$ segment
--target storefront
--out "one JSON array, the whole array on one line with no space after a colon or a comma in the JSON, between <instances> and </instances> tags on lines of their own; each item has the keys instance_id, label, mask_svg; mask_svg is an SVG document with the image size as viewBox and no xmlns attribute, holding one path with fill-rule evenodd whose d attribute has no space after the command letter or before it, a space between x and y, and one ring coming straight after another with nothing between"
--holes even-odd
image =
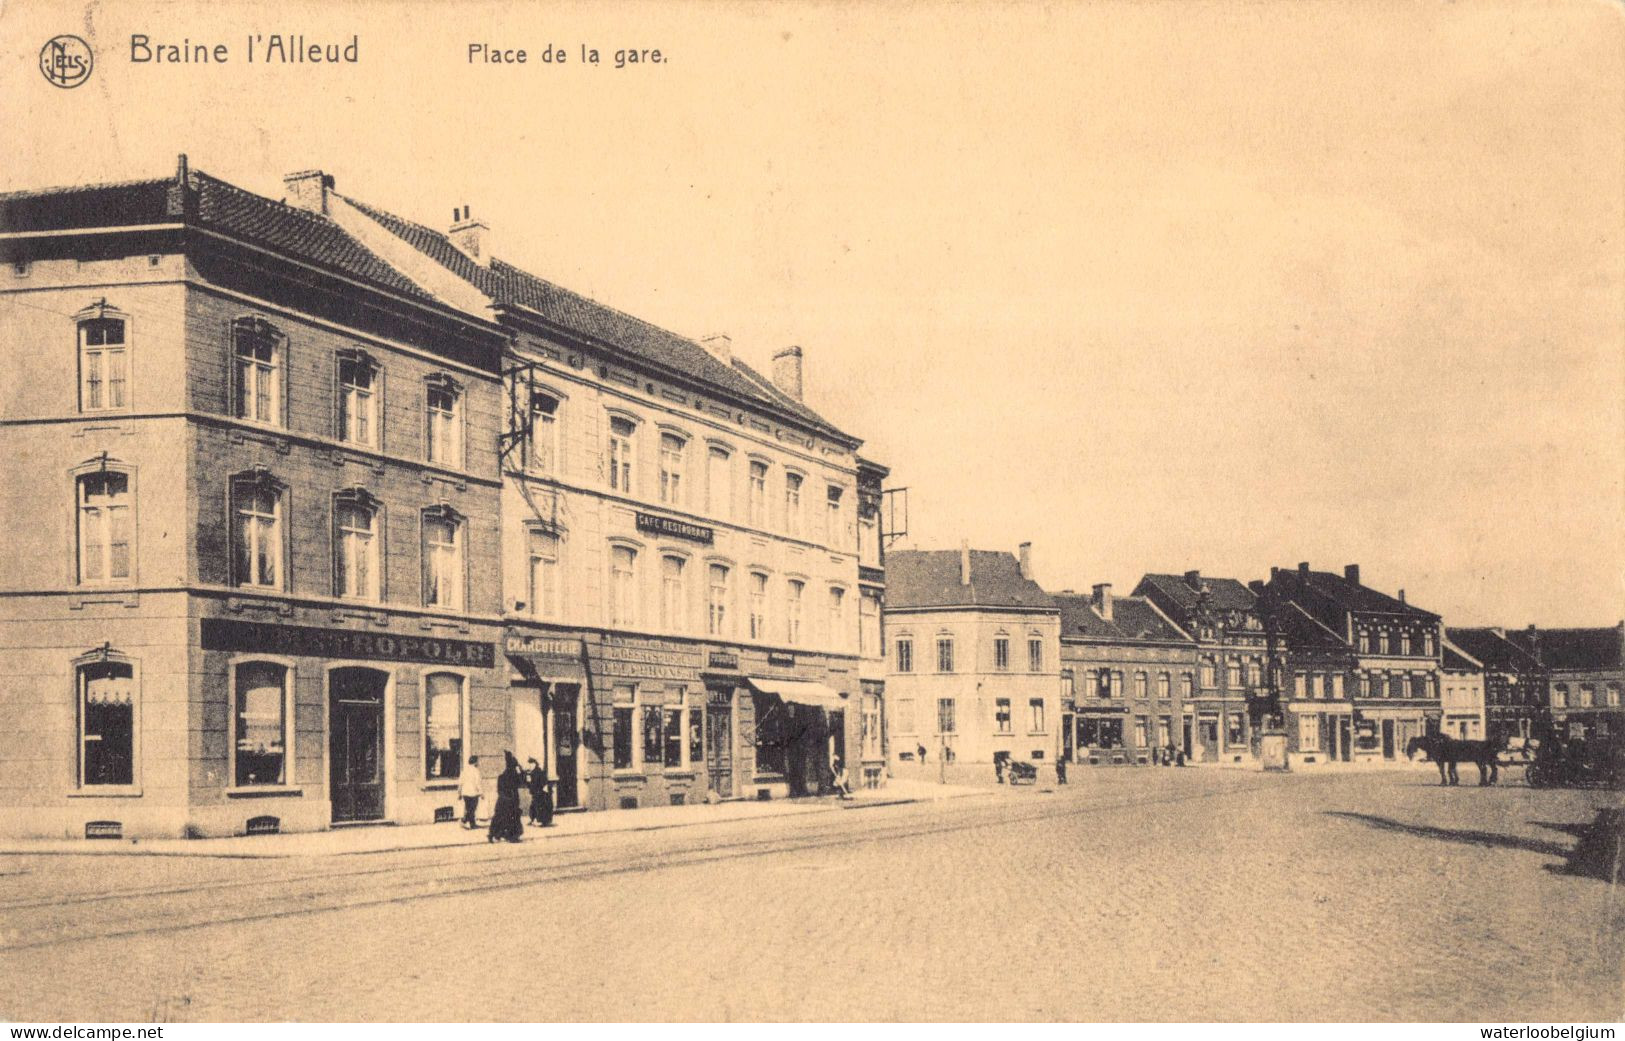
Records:
<instances>
[{"instance_id":1,"label":"storefront","mask_svg":"<svg viewBox=\"0 0 1625 1041\"><path fill-rule=\"evenodd\" d=\"M511 750L526 769L533 758L553 782L555 809L565 811L584 806L585 772L581 768L582 746L580 725L586 682L583 641L580 637L544 636L510 630L504 639L509 669Z\"/></svg>"},{"instance_id":2,"label":"storefront","mask_svg":"<svg viewBox=\"0 0 1625 1041\"><path fill-rule=\"evenodd\" d=\"M1090 706L1077 710L1074 720L1076 735L1076 759L1081 764L1097 765L1122 764L1130 761L1125 746L1125 720L1126 708L1119 706L1109 708Z\"/></svg>"}]
</instances>

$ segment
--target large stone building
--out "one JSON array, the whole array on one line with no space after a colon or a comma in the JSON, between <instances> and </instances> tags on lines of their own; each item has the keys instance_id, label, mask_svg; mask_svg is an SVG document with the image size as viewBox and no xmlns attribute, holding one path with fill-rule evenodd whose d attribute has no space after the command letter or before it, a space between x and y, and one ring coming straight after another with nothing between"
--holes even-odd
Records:
<instances>
[{"instance_id":1,"label":"large stone building","mask_svg":"<svg viewBox=\"0 0 1625 1041\"><path fill-rule=\"evenodd\" d=\"M1625 735L1625 707L1622 703L1622 689L1625 685L1625 620L1615 626L1594 628L1534 628L1508 633L1508 638L1534 656L1548 673L1548 701L1552 723L1568 738L1610 738L1616 740Z\"/></svg>"},{"instance_id":2,"label":"large stone building","mask_svg":"<svg viewBox=\"0 0 1625 1041\"><path fill-rule=\"evenodd\" d=\"M1065 592L1054 595L1060 611L1060 646L1063 697L1071 689L1070 728L1063 727L1062 754L1081 764L1146 764L1162 758L1154 753L1172 747L1191 759L1195 748L1195 687L1197 671L1197 643L1145 597L1114 596L1110 584L1097 584L1090 597Z\"/></svg>"},{"instance_id":3,"label":"large stone building","mask_svg":"<svg viewBox=\"0 0 1625 1041\"><path fill-rule=\"evenodd\" d=\"M895 761L917 762L922 748L929 762L946 757L960 763L992 763L996 757L1051 762L1060 750L1059 609L1033 579L1028 544L1022 544L1019 555L961 547L960 551L895 551L887 555L886 637L891 646L886 684L890 742Z\"/></svg>"},{"instance_id":4,"label":"large stone building","mask_svg":"<svg viewBox=\"0 0 1625 1041\"><path fill-rule=\"evenodd\" d=\"M828 783L830 758L852 749L877 764L881 686L862 687L863 600L884 588L878 555L860 582L861 501L884 470L857 460L858 444L803 403L800 349L779 351L771 379L733 356L725 336L700 345L519 271L493 255L489 229L462 210L444 234L346 197L318 170L288 176L285 202L261 197L185 167L172 178L0 198L5 310L0 315L0 446L8 463L0 520L19 553L0 560L0 665L9 677L0 827L12 834L212 834L378 820L405 822L448 815L465 755L534 757L554 775L560 807L615 807L815 792Z\"/></svg>"}]
</instances>

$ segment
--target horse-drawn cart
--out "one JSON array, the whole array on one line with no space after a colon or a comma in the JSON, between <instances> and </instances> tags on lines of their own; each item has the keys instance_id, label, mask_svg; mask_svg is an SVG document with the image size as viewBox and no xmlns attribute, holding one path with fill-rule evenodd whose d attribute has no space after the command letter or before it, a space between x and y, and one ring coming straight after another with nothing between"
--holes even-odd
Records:
<instances>
[{"instance_id":1,"label":"horse-drawn cart","mask_svg":"<svg viewBox=\"0 0 1625 1041\"><path fill-rule=\"evenodd\" d=\"M1021 784L1032 784L1036 783L1038 772L1037 766L1030 762L1012 759L1007 764L1008 783L1012 785Z\"/></svg>"},{"instance_id":2,"label":"horse-drawn cart","mask_svg":"<svg viewBox=\"0 0 1625 1041\"><path fill-rule=\"evenodd\" d=\"M1625 741L1544 741L1534 759L1528 765L1525 776L1529 786L1537 788L1564 787L1607 788L1617 790L1625 788Z\"/></svg>"}]
</instances>

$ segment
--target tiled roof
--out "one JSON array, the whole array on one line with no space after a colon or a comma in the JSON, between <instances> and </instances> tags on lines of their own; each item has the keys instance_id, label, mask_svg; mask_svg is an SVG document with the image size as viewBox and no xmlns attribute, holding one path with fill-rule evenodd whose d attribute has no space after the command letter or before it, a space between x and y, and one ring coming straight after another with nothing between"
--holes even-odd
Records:
<instances>
[{"instance_id":1,"label":"tiled roof","mask_svg":"<svg viewBox=\"0 0 1625 1041\"><path fill-rule=\"evenodd\" d=\"M1256 597L1246 585L1235 579L1201 576L1200 580L1209 597L1212 608L1217 611L1253 611L1256 606ZM1142 578L1141 586L1150 585L1164 595L1183 611L1195 610L1199 594L1183 575L1148 573Z\"/></svg>"},{"instance_id":2,"label":"tiled roof","mask_svg":"<svg viewBox=\"0 0 1625 1041\"><path fill-rule=\"evenodd\" d=\"M22 232L179 222L179 216L166 214L168 191L176 182L172 178L22 191L0 195L0 232Z\"/></svg>"},{"instance_id":3,"label":"tiled roof","mask_svg":"<svg viewBox=\"0 0 1625 1041\"><path fill-rule=\"evenodd\" d=\"M521 307L537 314L550 323L589 338L636 359L654 363L748 401L765 404L838 439L854 441L801 402L781 392L771 381L737 358L725 364L698 343L566 289L493 257L488 268L474 261L459 249L446 234L345 196L351 205L500 305Z\"/></svg>"},{"instance_id":4,"label":"tiled roof","mask_svg":"<svg viewBox=\"0 0 1625 1041\"><path fill-rule=\"evenodd\" d=\"M1469 672L1482 672L1482 664L1464 657L1451 643L1447 642L1442 645L1442 666L1446 671Z\"/></svg>"},{"instance_id":5,"label":"tiled roof","mask_svg":"<svg viewBox=\"0 0 1625 1041\"><path fill-rule=\"evenodd\" d=\"M887 609L901 610L935 607L982 607L1019 608L1051 611L1056 608L1055 601L1032 580L1022 577L1018 560L1008 552L971 550L971 584L961 585L961 555L959 550L933 551L905 550L887 552Z\"/></svg>"},{"instance_id":6,"label":"tiled roof","mask_svg":"<svg viewBox=\"0 0 1625 1041\"><path fill-rule=\"evenodd\" d=\"M1344 575L1320 571L1309 571L1308 587L1348 611L1401 614L1437 619L1439 616L1355 582L1350 582ZM1301 582L1301 575L1297 568L1282 568L1277 571L1289 584Z\"/></svg>"},{"instance_id":7,"label":"tiled roof","mask_svg":"<svg viewBox=\"0 0 1625 1041\"><path fill-rule=\"evenodd\" d=\"M1168 641L1191 642L1188 636L1172 624L1145 599L1131 596L1113 596L1112 601L1112 618L1108 622L1095 610L1092 596L1069 594L1055 594L1053 598L1061 611L1061 637L1108 642Z\"/></svg>"},{"instance_id":8,"label":"tiled roof","mask_svg":"<svg viewBox=\"0 0 1625 1041\"><path fill-rule=\"evenodd\" d=\"M1281 610L1276 613L1274 621L1286 643L1288 651L1327 650L1348 650L1347 642L1338 634L1316 619L1295 603L1287 602Z\"/></svg>"},{"instance_id":9,"label":"tiled roof","mask_svg":"<svg viewBox=\"0 0 1625 1041\"><path fill-rule=\"evenodd\" d=\"M1497 633L1493 628L1447 628L1445 633L1449 641L1483 665L1487 670L1508 671L1538 670L1539 664L1531 656L1501 633Z\"/></svg>"},{"instance_id":10,"label":"tiled roof","mask_svg":"<svg viewBox=\"0 0 1625 1041\"><path fill-rule=\"evenodd\" d=\"M1613 669L1625 667L1625 628L1618 626L1600 628L1537 628L1537 654L1544 667L1560 670ZM1525 650L1530 650L1527 630L1508 631L1508 638Z\"/></svg>"}]
</instances>

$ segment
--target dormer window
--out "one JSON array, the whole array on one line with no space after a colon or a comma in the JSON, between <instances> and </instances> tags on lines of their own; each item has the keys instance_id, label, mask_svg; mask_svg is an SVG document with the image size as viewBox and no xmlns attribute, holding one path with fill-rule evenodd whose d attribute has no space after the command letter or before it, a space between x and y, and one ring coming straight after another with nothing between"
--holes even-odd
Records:
<instances>
[{"instance_id":1,"label":"dormer window","mask_svg":"<svg viewBox=\"0 0 1625 1041\"><path fill-rule=\"evenodd\" d=\"M81 314L77 325L78 333L80 376L80 410L84 412L122 410L129 406L127 325L124 317L102 303Z\"/></svg>"}]
</instances>

